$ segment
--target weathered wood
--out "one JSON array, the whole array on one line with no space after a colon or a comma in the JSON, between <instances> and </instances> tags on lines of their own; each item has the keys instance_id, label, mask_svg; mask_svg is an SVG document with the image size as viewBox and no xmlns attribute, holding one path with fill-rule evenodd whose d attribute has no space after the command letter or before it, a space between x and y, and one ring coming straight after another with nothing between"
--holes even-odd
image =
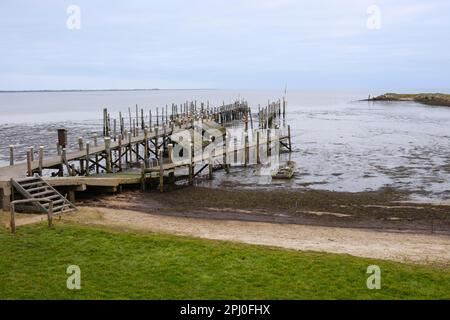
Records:
<instances>
[{"instance_id":1,"label":"weathered wood","mask_svg":"<svg viewBox=\"0 0 450 320\"><path fill-rule=\"evenodd\" d=\"M38 158L39 164L39 175L42 176L43 166L44 150L44 146L40 146L39 149L39 160Z\"/></svg>"}]
</instances>

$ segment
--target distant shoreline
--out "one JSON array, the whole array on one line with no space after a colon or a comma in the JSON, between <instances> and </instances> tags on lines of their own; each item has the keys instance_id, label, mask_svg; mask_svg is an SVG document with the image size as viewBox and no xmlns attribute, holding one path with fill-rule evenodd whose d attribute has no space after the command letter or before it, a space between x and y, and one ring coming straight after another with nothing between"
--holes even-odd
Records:
<instances>
[{"instance_id":1,"label":"distant shoreline","mask_svg":"<svg viewBox=\"0 0 450 320\"><path fill-rule=\"evenodd\" d=\"M434 93L405 94L389 93L385 93L385 94L375 97L363 100L364 101L412 101L428 105L439 106L445 106L450 107L450 94Z\"/></svg>"},{"instance_id":2,"label":"distant shoreline","mask_svg":"<svg viewBox=\"0 0 450 320\"><path fill-rule=\"evenodd\" d=\"M152 89L74 89L52 90L0 90L0 93L34 93L57 92L104 92L127 91L163 91L184 90L188 91L195 90L218 90L214 88L176 88L172 89L166 88L154 88Z\"/></svg>"}]
</instances>

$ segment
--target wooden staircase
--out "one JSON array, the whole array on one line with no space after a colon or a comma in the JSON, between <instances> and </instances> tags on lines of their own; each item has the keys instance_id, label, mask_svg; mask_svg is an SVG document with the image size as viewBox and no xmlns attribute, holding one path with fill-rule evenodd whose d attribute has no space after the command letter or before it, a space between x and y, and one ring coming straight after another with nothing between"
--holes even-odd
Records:
<instances>
[{"instance_id":1,"label":"wooden staircase","mask_svg":"<svg viewBox=\"0 0 450 320\"><path fill-rule=\"evenodd\" d=\"M72 211L76 209L75 205L70 202L62 195L39 176L30 177L19 179L11 179L11 183L14 188L26 199L37 198L42 198L49 199L53 201L53 213L56 214ZM41 211L45 213L49 213L48 212L49 203L36 203L35 206Z\"/></svg>"}]
</instances>

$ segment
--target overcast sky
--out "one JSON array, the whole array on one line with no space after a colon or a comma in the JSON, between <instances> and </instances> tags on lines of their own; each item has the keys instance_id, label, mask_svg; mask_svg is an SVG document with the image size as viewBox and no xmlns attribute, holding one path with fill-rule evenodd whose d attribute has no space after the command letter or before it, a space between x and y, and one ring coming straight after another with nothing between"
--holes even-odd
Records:
<instances>
[{"instance_id":1,"label":"overcast sky","mask_svg":"<svg viewBox=\"0 0 450 320\"><path fill-rule=\"evenodd\" d=\"M419 89L431 91L450 91L450 0L392 0L388 1L344 0L311 1L289 0L170 0L158 1L42 0L38 1L0 0L0 90L138 88L183 88L278 89L284 87L286 80L289 88L308 89L371 89L386 90ZM66 11L71 4L80 7L80 30L73 21L67 27L67 20L75 15ZM378 21L376 11L367 9L372 5L378 6L381 15Z\"/></svg>"}]
</instances>

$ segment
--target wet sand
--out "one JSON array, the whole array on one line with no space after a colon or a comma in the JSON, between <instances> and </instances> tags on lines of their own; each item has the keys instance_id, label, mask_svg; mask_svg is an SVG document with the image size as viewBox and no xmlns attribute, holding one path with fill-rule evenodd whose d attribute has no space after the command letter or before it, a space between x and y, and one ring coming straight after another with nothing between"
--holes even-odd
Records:
<instances>
[{"instance_id":1,"label":"wet sand","mask_svg":"<svg viewBox=\"0 0 450 320\"><path fill-rule=\"evenodd\" d=\"M450 206L447 202L427 203L417 203L405 202L409 194L391 189L384 189L374 192L349 193L312 190L273 190L269 191L255 190L220 189L196 187L182 187L165 193L154 192L146 193L131 190L119 194L93 198L88 197L80 200L78 204L88 206L132 210L159 215L184 217L219 220L230 220L323 226L349 228L369 229L382 231L450 235Z\"/></svg>"}]
</instances>

